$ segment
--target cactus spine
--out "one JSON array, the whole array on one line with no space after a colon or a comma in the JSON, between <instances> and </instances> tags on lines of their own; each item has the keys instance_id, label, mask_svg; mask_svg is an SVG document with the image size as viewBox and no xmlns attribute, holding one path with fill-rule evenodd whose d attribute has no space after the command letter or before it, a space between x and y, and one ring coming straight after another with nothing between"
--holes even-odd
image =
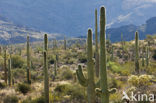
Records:
<instances>
[{"instance_id":1,"label":"cactus spine","mask_svg":"<svg viewBox=\"0 0 156 103\"><path fill-rule=\"evenodd\" d=\"M8 61L8 82L10 87L12 84L12 68L11 64L12 66L11 61L11 53L10 55L10 59Z\"/></svg>"},{"instance_id":2,"label":"cactus spine","mask_svg":"<svg viewBox=\"0 0 156 103\"><path fill-rule=\"evenodd\" d=\"M90 28L88 31L87 46L87 65L88 79L85 79L84 74L83 76L82 70L80 65L78 66L78 70L76 71L78 79L81 85L85 86L86 88L87 86L88 101L88 103L95 103L95 89L94 76L93 61L92 56L93 58L92 53L92 31Z\"/></svg>"},{"instance_id":3,"label":"cactus spine","mask_svg":"<svg viewBox=\"0 0 156 103\"><path fill-rule=\"evenodd\" d=\"M29 41L29 36L27 36L27 80L28 84L31 84L31 79L30 66L30 50L29 46L30 48Z\"/></svg>"},{"instance_id":4,"label":"cactus spine","mask_svg":"<svg viewBox=\"0 0 156 103\"><path fill-rule=\"evenodd\" d=\"M137 31L135 34L135 71L138 75L139 73L139 35Z\"/></svg>"},{"instance_id":5,"label":"cactus spine","mask_svg":"<svg viewBox=\"0 0 156 103\"><path fill-rule=\"evenodd\" d=\"M7 65L6 67L7 63L7 56L6 51L7 53L7 48L5 46L4 53L4 78L6 85L7 83L7 76L8 78L7 74L8 76L7 71Z\"/></svg>"},{"instance_id":6,"label":"cactus spine","mask_svg":"<svg viewBox=\"0 0 156 103\"><path fill-rule=\"evenodd\" d=\"M107 59L106 61L106 41L105 26L106 22L105 15L105 8L103 7L101 7L100 14L100 85L102 93L101 98L101 103L109 103L109 96L108 92L107 77L107 73L106 69L107 71L106 63Z\"/></svg>"},{"instance_id":7,"label":"cactus spine","mask_svg":"<svg viewBox=\"0 0 156 103\"><path fill-rule=\"evenodd\" d=\"M47 57L48 43L48 38L46 33L44 36L44 93L45 99L45 103L49 103L49 83L48 70Z\"/></svg>"},{"instance_id":8,"label":"cactus spine","mask_svg":"<svg viewBox=\"0 0 156 103\"><path fill-rule=\"evenodd\" d=\"M96 76L99 77L99 56L98 43L98 29L97 16L97 8L95 11L95 44L96 48L94 49L96 49L95 54L95 60L96 58L95 66L96 72Z\"/></svg>"}]
</instances>

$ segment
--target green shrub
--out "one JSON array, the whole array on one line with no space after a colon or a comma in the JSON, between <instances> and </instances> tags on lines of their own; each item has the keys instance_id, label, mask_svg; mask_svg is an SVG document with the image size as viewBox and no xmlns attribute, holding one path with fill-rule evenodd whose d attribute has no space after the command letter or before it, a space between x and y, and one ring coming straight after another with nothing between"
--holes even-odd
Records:
<instances>
[{"instance_id":1,"label":"green shrub","mask_svg":"<svg viewBox=\"0 0 156 103\"><path fill-rule=\"evenodd\" d=\"M86 99L85 90L84 88L78 85L64 84L60 85L59 85L53 90L58 94L56 95L62 96L69 95L71 100L75 100L82 101Z\"/></svg>"},{"instance_id":2,"label":"green shrub","mask_svg":"<svg viewBox=\"0 0 156 103\"><path fill-rule=\"evenodd\" d=\"M0 82L0 89L2 89L6 87L6 84L3 82L4 83Z\"/></svg>"},{"instance_id":3,"label":"green shrub","mask_svg":"<svg viewBox=\"0 0 156 103\"><path fill-rule=\"evenodd\" d=\"M23 83L22 84L18 84L18 86L17 90L24 94L29 93L27 92L31 91L31 89L30 85Z\"/></svg>"},{"instance_id":4,"label":"green shrub","mask_svg":"<svg viewBox=\"0 0 156 103\"><path fill-rule=\"evenodd\" d=\"M19 68L15 69L13 69L13 76L14 78L19 80L20 79L25 78L25 72L26 70Z\"/></svg>"},{"instance_id":5,"label":"green shrub","mask_svg":"<svg viewBox=\"0 0 156 103\"><path fill-rule=\"evenodd\" d=\"M55 60L55 56L54 55L50 55L48 58L49 64L54 64Z\"/></svg>"},{"instance_id":6,"label":"green shrub","mask_svg":"<svg viewBox=\"0 0 156 103\"><path fill-rule=\"evenodd\" d=\"M129 77L128 82L132 85L136 87L147 86L151 85L151 82L150 82L152 79L153 78L149 75L143 75L137 76L133 75Z\"/></svg>"},{"instance_id":7,"label":"green shrub","mask_svg":"<svg viewBox=\"0 0 156 103\"><path fill-rule=\"evenodd\" d=\"M64 69L63 68L60 74L61 74L61 79L70 80L73 78L73 72L68 68Z\"/></svg>"},{"instance_id":8,"label":"green shrub","mask_svg":"<svg viewBox=\"0 0 156 103\"><path fill-rule=\"evenodd\" d=\"M42 96L40 97L39 97L31 101L30 103L46 103L44 101L44 97Z\"/></svg>"},{"instance_id":9,"label":"green shrub","mask_svg":"<svg viewBox=\"0 0 156 103\"><path fill-rule=\"evenodd\" d=\"M17 96L8 96L4 98L3 102L6 103L18 103L18 99Z\"/></svg>"},{"instance_id":10,"label":"green shrub","mask_svg":"<svg viewBox=\"0 0 156 103\"><path fill-rule=\"evenodd\" d=\"M13 68L22 68L24 64L24 61L22 57L18 55L13 55L12 58L12 64Z\"/></svg>"}]
</instances>

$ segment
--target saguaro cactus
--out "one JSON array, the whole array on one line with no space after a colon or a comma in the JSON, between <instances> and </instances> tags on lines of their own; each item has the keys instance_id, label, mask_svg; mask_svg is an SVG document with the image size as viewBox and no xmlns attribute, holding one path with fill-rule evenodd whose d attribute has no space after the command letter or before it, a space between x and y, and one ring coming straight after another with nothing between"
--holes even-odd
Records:
<instances>
[{"instance_id":1,"label":"saguaro cactus","mask_svg":"<svg viewBox=\"0 0 156 103\"><path fill-rule=\"evenodd\" d=\"M30 85L31 83L31 79L30 66L30 55L29 42L29 36L27 36L27 81Z\"/></svg>"},{"instance_id":2,"label":"saguaro cactus","mask_svg":"<svg viewBox=\"0 0 156 103\"><path fill-rule=\"evenodd\" d=\"M49 103L49 81L48 70L47 57L48 43L48 38L46 33L44 36L44 93L45 99L45 103Z\"/></svg>"},{"instance_id":3,"label":"saguaro cactus","mask_svg":"<svg viewBox=\"0 0 156 103\"><path fill-rule=\"evenodd\" d=\"M100 87L102 91L101 99L101 103L109 103L109 96L108 92L107 77L107 72L106 69L107 71L106 61L107 63L106 56L106 41L105 26L106 22L105 15L105 8L103 7L101 7L100 14Z\"/></svg>"},{"instance_id":4,"label":"saguaro cactus","mask_svg":"<svg viewBox=\"0 0 156 103\"><path fill-rule=\"evenodd\" d=\"M95 64L96 76L99 77L99 56L98 43L98 29L97 16L97 8L95 11L95 46L96 46L95 50L96 48L95 53L95 57L96 61Z\"/></svg>"},{"instance_id":5,"label":"saguaro cactus","mask_svg":"<svg viewBox=\"0 0 156 103\"><path fill-rule=\"evenodd\" d=\"M137 31L135 34L135 71L138 75L139 73L139 35Z\"/></svg>"},{"instance_id":6,"label":"saguaro cactus","mask_svg":"<svg viewBox=\"0 0 156 103\"><path fill-rule=\"evenodd\" d=\"M7 79L8 75L7 70L7 65L6 67L7 63L7 56L6 51L7 53L7 47L5 47L4 50L4 78L6 85L7 83Z\"/></svg>"},{"instance_id":7,"label":"saguaro cactus","mask_svg":"<svg viewBox=\"0 0 156 103\"><path fill-rule=\"evenodd\" d=\"M10 59L8 61L8 81L10 87L12 84L12 70L11 57L11 53L10 55Z\"/></svg>"},{"instance_id":8,"label":"saguaro cactus","mask_svg":"<svg viewBox=\"0 0 156 103\"><path fill-rule=\"evenodd\" d=\"M64 36L64 50L66 50L66 38Z\"/></svg>"},{"instance_id":9,"label":"saguaro cactus","mask_svg":"<svg viewBox=\"0 0 156 103\"><path fill-rule=\"evenodd\" d=\"M76 71L78 79L81 85L85 86L86 88L87 86L88 101L88 103L95 103L95 89L94 76L93 61L92 56L93 58L92 53L92 31L90 28L88 31L87 46L87 65L88 79L85 78L82 72L81 66L79 64L78 69L77 71Z\"/></svg>"},{"instance_id":10,"label":"saguaro cactus","mask_svg":"<svg viewBox=\"0 0 156 103\"><path fill-rule=\"evenodd\" d=\"M114 61L114 46L112 44L111 56L111 60Z\"/></svg>"},{"instance_id":11,"label":"saguaro cactus","mask_svg":"<svg viewBox=\"0 0 156 103\"><path fill-rule=\"evenodd\" d=\"M56 54L56 60L54 62L54 75L57 76L57 67L58 59Z\"/></svg>"},{"instance_id":12,"label":"saguaro cactus","mask_svg":"<svg viewBox=\"0 0 156 103\"><path fill-rule=\"evenodd\" d=\"M149 65L149 47L146 47L146 67L150 66Z\"/></svg>"}]
</instances>

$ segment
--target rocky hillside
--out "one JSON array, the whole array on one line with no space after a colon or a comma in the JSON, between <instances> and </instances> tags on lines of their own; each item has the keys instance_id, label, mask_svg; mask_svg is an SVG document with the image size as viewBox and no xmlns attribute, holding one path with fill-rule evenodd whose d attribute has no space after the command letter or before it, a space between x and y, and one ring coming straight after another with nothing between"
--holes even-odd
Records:
<instances>
[{"instance_id":1,"label":"rocky hillside","mask_svg":"<svg viewBox=\"0 0 156 103\"><path fill-rule=\"evenodd\" d=\"M42 39L43 38L43 34L47 33L45 32L37 31L37 30L25 27L20 25L16 25L5 18L1 16L0 17L0 44L5 44L20 43L24 43L26 40L26 35L30 35L30 41L38 41ZM56 37L59 37L59 34L50 34L50 39L52 39Z\"/></svg>"}]
</instances>

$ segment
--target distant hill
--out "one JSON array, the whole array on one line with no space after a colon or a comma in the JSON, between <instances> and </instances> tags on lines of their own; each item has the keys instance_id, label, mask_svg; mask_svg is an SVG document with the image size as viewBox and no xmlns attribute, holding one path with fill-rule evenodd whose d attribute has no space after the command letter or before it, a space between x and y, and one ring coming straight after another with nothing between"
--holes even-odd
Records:
<instances>
[{"instance_id":1,"label":"distant hill","mask_svg":"<svg viewBox=\"0 0 156 103\"><path fill-rule=\"evenodd\" d=\"M153 18L148 19L145 24L144 24L140 26L133 25L131 24L132 25L127 25L116 28L113 28L107 29L106 33L111 35L110 37L111 41L116 42L121 40L121 34L123 34L124 40L129 41L134 39L135 35L134 35L136 31L138 31L140 35L139 36L140 39L144 39L145 38L147 34L153 35L156 34L156 17L151 17Z\"/></svg>"},{"instance_id":2,"label":"distant hill","mask_svg":"<svg viewBox=\"0 0 156 103\"><path fill-rule=\"evenodd\" d=\"M30 35L30 41L38 41L43 39L43 35L47 32L44 32L33 29L18 25L16 25L4 17L0 16L0 44L9 44L18 43L22 43L26 42L26 36L29 35ZM60 36L59 34L51 34L47 36L50 38L48 39L51 39L56 38Z\"/></svg>"},{"instance_id":3,"label":"distant hill","mask_svg":"<svg viewBox=\"0 0 156 103\"><path fill-rule=\"evenodd\" d=\"M123 25L128 25L130 24L135 25L139 25L144 24L146 20L152 17L156 16L156 13L153 12L156 11L156 4L155 0L0 0L0 15L6 17L15 24L18 25L23 25L27 27L33 28L36 30L43 31L51 33L57 33L65 35L71 37L77 37L81 35L85 36L87 32L87 30L90 26L94 31L94 11L96 7L98 10L98 14L99 16L99 12L100 6L104 5L106 7L107 17L107 28L115 28L119 27Z\"/></svg>"}]
</instances>

